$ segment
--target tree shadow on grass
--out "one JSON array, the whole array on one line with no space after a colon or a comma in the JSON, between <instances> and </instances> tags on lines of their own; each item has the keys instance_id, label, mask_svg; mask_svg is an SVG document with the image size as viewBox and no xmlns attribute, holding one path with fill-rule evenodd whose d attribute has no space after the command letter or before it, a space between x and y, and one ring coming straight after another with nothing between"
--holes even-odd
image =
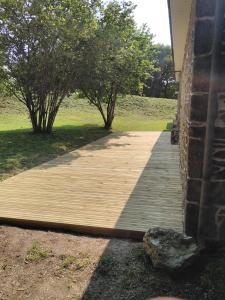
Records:
<instances>
[{"instance_id":1,"label":"tree shadow on grass","mask_svg":"<svg viewBox=\"0 0 225 300\"><path fill-rule=\"evenodd\" d=\"M126 132L121 133L118 135L114 135L114 139L113 143L109 143L107 138L99 144L98 142L91 144L92 142L104 137L108 136L110 132L106 131L101 127L91 124L86 124L82 126L66 125L54 128L54 131L52 135L33 135L30 129L21 129L6 131L0 131L0 181L24 171L37 166L41 169L51 168L51 163L45 163L54 159L52 165L69 164L75 159L79 158L79 153L67 153L81 147L87 145L86 150L95 151L117 146L122 147L126 145L123 143L115 142L115 139L120 139L121 135L127 135ZM171 126L168 122L166 131L170 129ZM58 157L66 153L68 154L62 158Z\"/></svg>"},{"instance_id":2,"label":"tree shadow on grass","mask_svg":"<svg viewBox=\"0 0 225 300\"><path fill-rule=\"evenodd\" d=\"M0 131L0 181L18 173L31 168L55 158L68 152L79 148L98 139L108 135L110 133L99 127L91 124L87 124L82 126L67 126L55 127L53 135L33 135L29 129L22 129L7 131Z\"/></svg>"}]
</instances>

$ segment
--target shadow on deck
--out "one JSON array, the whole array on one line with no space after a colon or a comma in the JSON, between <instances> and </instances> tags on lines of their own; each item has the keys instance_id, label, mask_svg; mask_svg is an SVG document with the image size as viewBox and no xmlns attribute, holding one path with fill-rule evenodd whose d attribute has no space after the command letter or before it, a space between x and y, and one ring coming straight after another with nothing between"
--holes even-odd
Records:
<instances>
[{"instance_id":1,"label":"shadow on deck","mask_svg":"<svg viewBox=\"0 0 225 300\"><path fill-rule=\"evenodd\" d=\"M152 150L152 154L146 165L121 214L115 227L118 228L124 227L125 223L132 227L132 222L138 220L142 229L146 228L146 222L149 222L149 228L157 226L165 228L171 228L181 232L183 228L182 197L180 177L179 171L178 148L169 144L169 133L162 132ZM152 276L153 279L155 275L150 275L145 267L144 257L141 248L136 248L136 253L133 253L134 248L129 242L126 246L131 248L130 253L127 258L127 275L119 275L125 282L119 282L115 279L116 273L114 275L109 273L107 276L103 274L101 279L102 269L105 264L110 264L111 259L113 263L114 256L119 254L120 250L117 247L116 239L110 239L103 253L87 287L83 294L82 300L95 300L99 299L104 300L108 299L117 300L122 299L147 300L151 294L158 295L157 287L152 292L151 285L147 287L148 280L152 280L147 276ZM145 209L140 205L140 201L145 202L149 209ZM129 286L130 283L135 284L134 278L137 276L136 281L137 286ZM136 234L138 239L143 236L140 232ZM106 290L106 281L108 281L109 289ZM127 294L124 295L125 286L127 286ZM142 263L143 269L138 269ZM160 285L160 290L164 289ZM149 195L151 199L149 204ZM105 281L103 285L101 280ZM143 274L139 279L140 274ZM111 280L114 281L111 285Z\"/></svg>"},{"instance_id":2,"label":"shadow on deck","mask_svg":"<svg viewBox=\"0 0 225 300\"><path fill-rule=\"evenodd\" d=\"M138 227L140 231L146 231L146 223L150 226L157 226L167 228L172 228L179 231L182 231L182 193L179 169L178 147L169 144L169 133L165 132L162 132L159 137L152 150L152 153L143 170L117 222L116 228L124 227L124 222L128 227L132 227L132 221L136 220L136 224L139 223Z\"/></svg>"},{"instance_id":3,"label":"shadow on deck","mask_svg":"<svg viewBox=\"0 0 225 300\"><path fill-rule=\"evenodd\" d=\"M170 134L166 132L159 134L153 133L153 141L139 142L139 135L144 140L150 138L149 134L131 132L127 133L113 134L86 146L82 149L75 151L46 163L3 182L0 187L0 202L4 202L4 209L9 212L8 218L4 218L4 212L0 213L0 220L5 223L28 227L34 227L66 229L84 233L101 234L109 236L128 237L142 239L144 232L151 227L156 226L172 228L182 232L182 198L179 168L178 147L170 144ZM79 226L69 223L63 223L58 220L64 217L64 213L69 213L73 205L72 199L64 201L69 205L63 212L64 207L59 196L59 203L55 203L54 194L50 194L51 202L56 205L51 213L55 218L54 222L43 220L43 216L47 209L46 201L42 202L43 208L35 197L33 205L28 199L24 202L21 182L26 181L27 188L31 193L32 182L28 183L33 174L36 185L45 173L52 176L52 181L62 175L63 170L68 173L65 182L64 189L68 188L66 180L74 175L74 171L83 170L82 176L86 173L83 183L88 189L92 188L92 181L88 184L86 180L90 177L89 173L92 169L91 181L105 169L104 175L100 180L108 179L113 177L115 182L110 184L110 193L104 195L106 202L105 210L108 214L102 217L106 220L111 217L110 211L113 201L120 209L118 198L126 199L118 214L113 229L89 226ZM108 299L104 284L101 288L101 281L97 275L106 256L115 254L116 240L111 238L101 258L97 267L83 296L82 300L101 299ZM11 194L11 190L18 178L19 180L18 189L21 201L15 209L12 204L16 203L17 193ZM40 193L39 198L43 197L42 192L43 188L50 191L52 187L56 188L49 178L46 185L40 186L36 193ZM34 218L27 219L25 212L29 207L32 212L39 209L39 220ZM88 213L80 200L81 211L85 217ZM101 192L101 185L97 185L95 190L97 197ZM9 199L14 199L11 203L4 195L1 197L3 191L7 192ZM85 164L76 165L81 159L87 159ZM147 299L147 294L134 299ZM132 146L129 141L133 138L136 143ZM117 161L122 155L121 166ZM14 218L9 217L11 212L15 213ZM73 177L73 182L79 179L79 177ZM95 198L98 207L100 200ZM94 161L98 163L94 169ZM16 215L24 217L16 219ZM21 214L16 213L21 209ZM23 204L27 202L27 208ZM113 289L109 294L113 295ZM39 178L35 179L38 173ZM74 191L71 191L70 198ZM103 152L113 150L109 152Z\"/></svg>"},{"instance_id":4,"label":"shadow on deck","mask_svg":"<svg viewBox=\"0 0 225 300\"><path fill-rule=\"evenodd\" d=\"M84 233L99 234L118 237L129 237L142 239L144 233L149 227L156 226L172 228L182 232L182 196L179 170L178 147L170 144L169 139L170 134L166 132L158 133L146 133L124 132L105 137L80 149L43 164L0 183L0 200L1 206L0 221L18 225L33 226L71 230Z\"/></svg>"}]
</instances>

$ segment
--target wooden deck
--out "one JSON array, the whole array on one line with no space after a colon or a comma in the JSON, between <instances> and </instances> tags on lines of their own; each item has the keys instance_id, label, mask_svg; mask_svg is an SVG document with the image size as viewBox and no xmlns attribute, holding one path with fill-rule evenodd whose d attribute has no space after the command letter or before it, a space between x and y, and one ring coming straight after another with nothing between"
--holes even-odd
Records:
<instances>
[{"instance_id":1,"label":"wooden deck","mask_svg":"<svg viewBox=\"0 0 225 300\"><path fill-rule=\"evenodd\" d=\"M181 185L179 173L178 147L170 145L170 134L157 132L126 132L122 133L114 133L84 147L8 179L0 183L0 223L12 223L17 225L36 226L74 230L79 232L128 237L142 237L144 232L152 226L172 228L182 232L182 202Z\"/></svg>"}]
</instances>

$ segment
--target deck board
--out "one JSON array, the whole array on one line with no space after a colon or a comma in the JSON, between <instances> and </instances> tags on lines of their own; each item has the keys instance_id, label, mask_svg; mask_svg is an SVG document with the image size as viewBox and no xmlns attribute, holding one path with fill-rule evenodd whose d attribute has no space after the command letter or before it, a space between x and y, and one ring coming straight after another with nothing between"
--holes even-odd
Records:
<instances>
[{"instance_id":1,"label":"deck board","mask_svg":"<svg viewBox=\"0 0 225 300\"><path fill-rule=\"evenodd\" d=\"M41 224L51 227L68 228L78 231L107 234L118 233L125 236L140 233L140 237L149 227L158 226L166 228L173 228L179 231L183 230L182 219L182 194L179 168L178 147L170 144L170 134L165 132L125 132L121 133L114 133L74 151L8 179L0 183L0 222L14 222L26 224Z\"/></svg>"}]
</instances>

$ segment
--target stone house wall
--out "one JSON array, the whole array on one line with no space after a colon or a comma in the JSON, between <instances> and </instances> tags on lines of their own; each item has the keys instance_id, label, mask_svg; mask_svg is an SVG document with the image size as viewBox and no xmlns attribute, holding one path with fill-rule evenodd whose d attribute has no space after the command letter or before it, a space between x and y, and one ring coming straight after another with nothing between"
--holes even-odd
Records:
<instances>
[{"instance_id":1,"label":"stone house wall","mask_svg":"<svg viewBox=\"0 0 225 300\"><path fill-rule=\"evenodd\" d=\"M184 189L185 229L186 233L203 240L216 241L225 240L225 21L224 17L225 13L225 0L194 0L193 4L182 75L179 108L179 126L182 174Z\"/></svg>"},{"instance_id":2,"label":"stone house wall","mask_svg":"<svg viewBox=\"0 0 225 300\"><path fill-rule=\"evenodd\" d=\"M178 102L178 123L179 131L180 153L181 172L183 187L184 196L186 199L187 189L188 165L188 159L189 129L190 104L190 98L192 88L193 66L193 42L195 29L194 22L195 4L193 4L188 33L185 50L185 55L182 73L182 78L180 84L180 90Z\"/></svg>"}]
</instances>

